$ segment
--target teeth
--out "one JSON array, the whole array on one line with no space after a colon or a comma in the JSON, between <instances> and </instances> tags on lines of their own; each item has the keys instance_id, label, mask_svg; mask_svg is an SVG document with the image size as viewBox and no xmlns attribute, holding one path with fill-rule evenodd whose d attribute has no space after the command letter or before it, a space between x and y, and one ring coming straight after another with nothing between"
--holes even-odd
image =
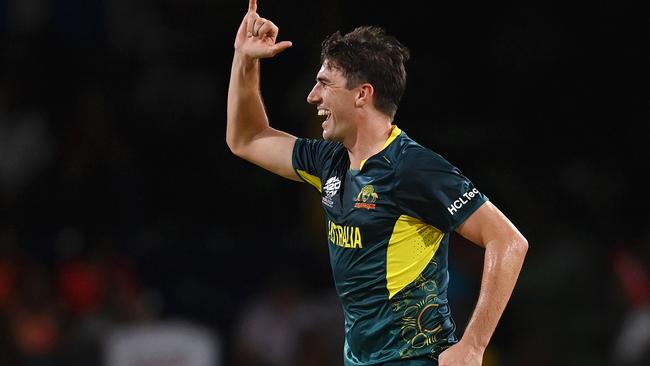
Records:
<instances>
[{"instance_id":1,"label":"teeth","mask_svg":"<svg viewBox=\"0 0 650 366\"><path fill-rule=\"evenodd\" d=\"M331 112L330 111L321 109L322 110L318 110L318 114L319 116L330 115Z\"/></svg>"}]
</instances>

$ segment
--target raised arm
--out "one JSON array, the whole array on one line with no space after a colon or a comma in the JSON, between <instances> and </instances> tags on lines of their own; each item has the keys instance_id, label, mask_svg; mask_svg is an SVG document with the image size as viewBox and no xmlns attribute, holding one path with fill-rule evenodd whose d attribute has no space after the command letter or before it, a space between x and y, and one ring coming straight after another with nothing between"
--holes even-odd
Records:
<instances>
[{"instance_id":1,"label":"raised arm","mask_svg":"<svg viewBox=\"0 0 650 366\"><path fill-rule=\"evenodd\" d=\"M248 11L244 17L237 33L234 45L235 50L232 64L228 94L226 141L231 151L236 155L281 176L295 180L300 180L292 167L292 153L296 138L290 134L271 128L265 111L260 92L260 59L272 57L292 45L289 41L276 42L279 29L274 23L269 20L262 18L256 13L257 7L256 0L250 0Z\"/></svg>"},{"instance_id":2,"label":"raised arm","mask_svg":"<svg viewBox=\"0 0 650 366\"><path fill-rule=\"evenodd\" d=\"M439 360L439 366L481 366L483 354L490 340L500 318L509 300L519 275L528 246L527 240L523 236L501 211L488 201L469 217L457 230L459 234L476 244L485 248L484 265L480 291L477 303L463 335L458 343L441 353Z\"/></svg>"}]
</instances>

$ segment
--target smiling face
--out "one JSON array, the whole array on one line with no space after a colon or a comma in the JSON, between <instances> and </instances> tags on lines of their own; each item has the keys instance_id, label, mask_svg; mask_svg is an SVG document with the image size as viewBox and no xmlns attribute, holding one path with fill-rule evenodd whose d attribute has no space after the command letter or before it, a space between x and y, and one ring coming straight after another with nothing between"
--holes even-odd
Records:
<instances>
[{"instance_id":1,"label":"smiling face","mask_svg":"<svg viewBox=\"0 0 650 366\"><path fill-rule=\"evenodd\" d=\"M343 142L345 137L349 134L353 127L352 123L355 111L355 106L356 88L347 89L347 81L342 72L335 66L331 64L326 60L323 64L316 77L317 81L315 85L307 97L307 101L311 104L317 105L318 115L327 117L322 124L323 132L323 139L333 141Z\"/></svg>"}]
</instances>

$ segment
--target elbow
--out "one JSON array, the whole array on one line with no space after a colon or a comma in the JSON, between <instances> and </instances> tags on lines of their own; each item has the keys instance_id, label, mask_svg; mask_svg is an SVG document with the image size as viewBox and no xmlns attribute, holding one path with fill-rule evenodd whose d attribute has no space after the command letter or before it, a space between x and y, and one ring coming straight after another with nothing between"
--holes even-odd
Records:
<instances>
[{"instance_id":1,"label":"elbow","mask_svg":"<svg viewBox=\"0 0 650 366\"><path fill-rule=\"evenodd\" d=\"M237 146L233 139L227 136L226 139L226 143L230 151L235 155L237 155Z\"/></svg>"},{"instance_id":2,"label":"elbow","mask_svg":"<svg viewBox=\"0 0 650 366\"><path fill-rule=\"evenodd\" d=\"M231 152L235 155L239 157L242 157L243 153L243 147L241 143L236 141L235 139L230 136L226 136L226 143Z\"/></svg>"},{"instance_id":3,"label":"elbow","mask_svg":"<svg viewBox=\"0 0 650 366\"><path fill-rule=\"evenodd\" d=\"M519 234L512 242L511 247L512 251L519 255L522 259L525 257L528 250L529 245L527 240L523 235Z\"/></svg>"}]
</instances>

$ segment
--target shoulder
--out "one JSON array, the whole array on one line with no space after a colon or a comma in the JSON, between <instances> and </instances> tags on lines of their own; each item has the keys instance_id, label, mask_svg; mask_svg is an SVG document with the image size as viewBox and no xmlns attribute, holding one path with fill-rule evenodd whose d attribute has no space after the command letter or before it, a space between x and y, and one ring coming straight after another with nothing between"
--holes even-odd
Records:
<instances>
[{"instance_id":1,"label":"shoulder","mask_svg":"<svg viewBox=\"0 0 650 366\"><path fill-rule=\"evenodd\" d=\"M341 143L312 138L298 138L294 146L294 155L311 154L309 155L318 156L323 159L326 159L346 151Z\"/></svg>"},{"instance_id":2,"label":"shoulder","mask_svg":"<svg viewBox=\"0 0 650 366\"><path fill-rule=\"evenodd\" d=\"M296 147L307 149L323 151L335 151L340 150L344 147L341 143L329 141L321 139L313 138L296 138Z\"/></svg>"},{"instance_id":3,"label":"shoulder","mask_svg":"<svg viewBox=\"0 0 650 366\"><path fill-rule=\"evenodd\" d=\"M457 170L449 161L440 154L418 143L403 133L395 147L396 147L393 156L397 162L397 171L415 173L419 171L442 171L453 172Z\"/></svg>"}]
</instances>

